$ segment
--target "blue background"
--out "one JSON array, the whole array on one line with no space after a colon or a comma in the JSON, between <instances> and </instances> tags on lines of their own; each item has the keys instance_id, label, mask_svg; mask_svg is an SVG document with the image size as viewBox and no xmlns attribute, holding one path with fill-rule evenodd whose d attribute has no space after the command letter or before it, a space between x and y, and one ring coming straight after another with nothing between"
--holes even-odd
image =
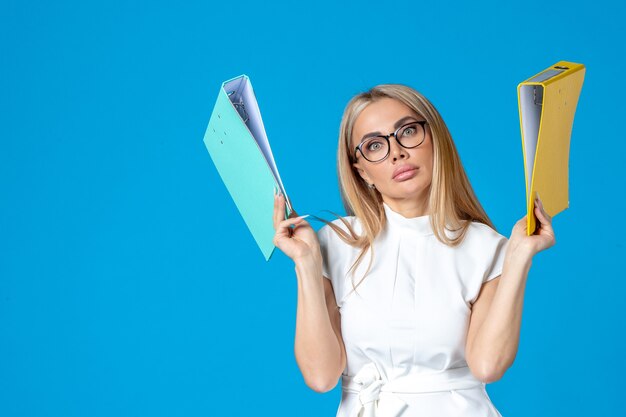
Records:
<instances>
[{"instance_id":1,"label":"blue background","mask_svg":"<svg viewBox=\"0 0 626 417\"><path fill-rule=\"evenodd\" d=\"M238 214L201 141L221 82L244 72L251 77L283 180L298 212L320 214L326 209L343 213L337 185L335 156L338 127L344 106L353 95L378 83L405 83L426 94L440 110L452 133L473 186L500 233L509 236L513 223L524 215L525 192L516 93L516 84L562 59L586 64L587 73L574 124L570 161L570 208L553 219L558 244L535 257L527 285L521 340L516 362L501 380L487 387L494 403L505 417L565 415L624 415L623 388L625 338L623 257L625 228L621 218L626 210L623 170L625 104L623 2L434 2L182 2L28 2L3 0L0 21L0 416L199 416L216 415L335 416L341 387L321 395L305 386L293 354L296 307L296 280L292 261L279 251L266 263Z\"/></svg>"}]
</instances>

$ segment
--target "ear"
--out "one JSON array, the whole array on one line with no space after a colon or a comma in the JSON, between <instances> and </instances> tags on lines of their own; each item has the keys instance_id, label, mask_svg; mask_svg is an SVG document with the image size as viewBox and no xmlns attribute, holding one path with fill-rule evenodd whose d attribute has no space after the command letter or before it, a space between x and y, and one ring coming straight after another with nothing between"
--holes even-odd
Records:
<instances>
[{"instance_id":1,"label":"ear","mask_svg":"<svg viewBox=\"0 0 626 417\"><path fill-rule=\"evenodd\" d=\"M369 176L368 175L362 168L360 163L359 162L355 162L354 164L353 162L353 166L358 172L361 177L362 178L369 184L371 184L372 183Z\"/></svg>"}]
</instances>

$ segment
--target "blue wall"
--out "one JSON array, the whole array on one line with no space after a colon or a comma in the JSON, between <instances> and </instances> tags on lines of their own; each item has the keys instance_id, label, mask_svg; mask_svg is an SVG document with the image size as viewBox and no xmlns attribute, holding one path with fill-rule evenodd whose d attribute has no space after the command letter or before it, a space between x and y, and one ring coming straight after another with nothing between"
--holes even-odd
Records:
<instances>
[{"instance_id":1,"label":"blue wall","mask_svg":"<svg viewBox=\"0 0 626 417\"><path fill-rule=\"evenodd\" d=\"M342 212L335 171L335 151L339 121L345 104L355 94L378 83L406 83L428 95L447 121L476 192L500 232L508 236L515 221L524 215L525 192L516 93L516 84L562 59L586 64L587 72L571 139L570 208L554 218L557 246L536 256L528 279L520 348L515 363L502 380L487 387L493 401L505 417L623 415L626 411L622 397L625 341L623 257L626 203L623 174L625 101L624 2L546 2L488 3L420 2L222 2L31 2L3 1L0 22L0 416L211 416L215 415L334 416L341 388L320 395L305 386L293 355L296 305L296 280L292 261L279 252L267 264L244 225L203 145L203 135L221 82L244 72L251 77L283 180L299 213L321 214L324 209Z\"/></svg>"}]
</instances>

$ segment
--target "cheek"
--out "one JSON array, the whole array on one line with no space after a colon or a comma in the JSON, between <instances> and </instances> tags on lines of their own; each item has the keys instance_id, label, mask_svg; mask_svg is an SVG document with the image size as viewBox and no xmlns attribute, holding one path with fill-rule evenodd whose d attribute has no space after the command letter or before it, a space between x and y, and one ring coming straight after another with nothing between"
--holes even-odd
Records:
<instances>
[{"instance_id":1,"label":"cheek","mask_svg":"<svg viewBox=\"0 0 626 417\"><path fill-rule=\"evenodd\" d=\"M434 151L431 144L429 147L428 153L427 154L425 158L426 159L426 163L428 166L431 173L434 165Z\"/></svg>"},{"instance_id":2,"label":"cheek","mask_svg":"<svg viewBox=\"0 0 626 417\"><path fill-rule=\"evenodd\" d=\"M374 180L376 180L379 182L386 178L387 177L386 172L386 171L382 169L378 166L374 166L369 169L369 173L370 177Z\"/></svg>"},{"instance_id":3,"label":"cheek","mask_svg":"<svg viewBox=\"0 0 626 417\"><path fill-rule=\"evenodd\" d=\"M431 176L432 176L434 163L433 155L430 155L428 159L426 161L426 167Z\"/></svg>"},{"instance_id":4,"label":"cheek","mask_svg":"<svg viewBox=\"0 0 626 417\"><path fill-rule=\"evenodd\" d=\"M428 179L431 180L433 175L434 160L434 156L432 153L426 157L422 166Z\"/></svg>"}]
</instances>

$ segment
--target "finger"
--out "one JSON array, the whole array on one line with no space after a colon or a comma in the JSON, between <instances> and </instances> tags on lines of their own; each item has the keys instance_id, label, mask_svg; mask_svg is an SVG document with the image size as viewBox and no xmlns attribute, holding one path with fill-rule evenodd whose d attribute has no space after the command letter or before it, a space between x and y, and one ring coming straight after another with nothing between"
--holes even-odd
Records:
<instances>
[{"instance_id":1,"label":"finger","mask_svg":"<svg viewBox=\"0 0 626 417\"><path fill-rule=\"evenodd\" d=\"M303 226L310 226L310 224L305 220L304 219L310 215L301 215L303 216L299 216L293 220L300 219L294 226L293 229Z\"/></svg>"},{"instance_id":2,"label":"finger","mask_svg":"<svg viewBox=\"0 0 626 417\"><path fill-rule=\"evenodd\" d=\"M537 198L538 204L542 212L544 213L545 217L551 220L552 218L553 217L549 216L545 209L545 208L538 193L537 194Z\"/></svg>"},{"instance_id":3,"label":"finger","mask_svg":"<svg viewBox=\"0 0 626 417\"><path fill-rule=\"evenodd\" d=\"M279 229L284 229L288 228L292 225L297 224L302 222L306 222L303 219L309 215L305 215L303 216L295 217L284 220L282 220L279 224Z\"/></svg>"},{"instance_id":4,"label":"finger","mask_svg":"<svg viewBox=\"0 0 626 417\"><path fill-rule=\"evenodd\" d=\"M523 217L518 220L515 224L515 225L519 225L519 226L523 225L525 226L527 222L527 215L524 215Z\"/></svg>"},{"instance_id":5,"label":"finger","mask_svg":"<svg viewBox=\"0 0 626 417\"><path fill-rule=\"evenodd\" d=\"M537 229L534 234L543 236L545 245L547 245L542 250L555 244L556 240L554 230L552 226L550 217L546 215L537 207L535 211L538 220Z\"/></svg>"},{"instance_id":6,"label":"finger","mask_svg":"<svg viewBox=\"0 0 626 417\"><path fill-rule=\"evenodd\" d=\"M276 231L275 239L279 239L283 237L291 238L293 235L296 228L303 226L308 226L308 224L303 218L307 216L300 216L302 217L292 218L280 222L278 229Z\"/></svg>"},{"instance_id":7,"label":"finger","mask_svg":"<svg viewBox=\"0 0 626 417\"><path fill-rule=\"evenodd\" d=\"M537 199L536 202L536 208L538 212L539 212L544 223L550 223L551 221L551 216L548 215L543 206L543 205L539 199Z\"/></svg>"},{"instance_id":8,"label":"finger","mask_svg":"<svg viewBox=\"0 0 626 417\"><path fill-rule=\"evenodd\" d=\"M278 196L275 191L274 197L274 201L273 220L273 226L275 231L278 226L278 224L282 219L280 216L279 204L278 200Z\"/></svg>"},{"instance_id":9,"label":"finger","mask_svg":"<svg viewBox=\"0 0 626 417\"><path fill-rule=\"evenodd\" d=\"M286 207L287 207L286 203L286 199L284 195L279 191L278 197L278 201L281 206L283 210L282 212L282 216L279 220L285 220L286 212ZM287 218L292 218L299 217L297 213L293 208Z\"/></svg>"},{"instance_id":10,"label":"finger","mask_svg":"<svg viewBox=\"0 0 626 417\"><path fill-rule=\"evenodd\" d=\"M277 199L278 211L278 217L277 222L279 223L285 219L285 205L284 196L278 191Z\"/></svg>"},{"instance_id":11,"label":"finger","mask_svg":"<svg viewBox=\"0 0 626 417\"><path fill-rule=\"evenodd\" d=\"M551 224L548 218L546 218L539 208L536 208L535 211L536 216L539 222L538 227L544 230L548 230L552 229Z\"/></svg>"},{"instance_id":12,"label":"finger","mask_svg":"<svg viewBox=\"0 0 626 417\"><path fill-rule=\"evenodd\" d=\"M276 230L276 237L278 238L282 237L286 237L290 238L293 232L292 226L297 224L302 221L302 219L295 218L289 219L279 221Z\"/></svg>"},{"instance_id":13,"label":"finger","mask_svg":"<svg viewBox=\"0 0 626 417\"><path fill-rule=\"evenodd\" d=\"M524 217L520 219L516 222L512 228L511 232L512 234L517 233L526 233L527 227L527 216L524 216Z\"/></svg>"},{"instance_id":14,"label":"finger","mask_svg":"<svg viewBox=\"0 0 626 417\"><path fill-rule=\"evenodd\" d=\"M285 195L282 193L280 189L277 192L278 198L278 202L281 206L282 210L282 216L280 220L285 220L286 214L287 203ZM294 217L294 213L293 209L288 217L289 218Z\"/></svg>"}]
</instances>

